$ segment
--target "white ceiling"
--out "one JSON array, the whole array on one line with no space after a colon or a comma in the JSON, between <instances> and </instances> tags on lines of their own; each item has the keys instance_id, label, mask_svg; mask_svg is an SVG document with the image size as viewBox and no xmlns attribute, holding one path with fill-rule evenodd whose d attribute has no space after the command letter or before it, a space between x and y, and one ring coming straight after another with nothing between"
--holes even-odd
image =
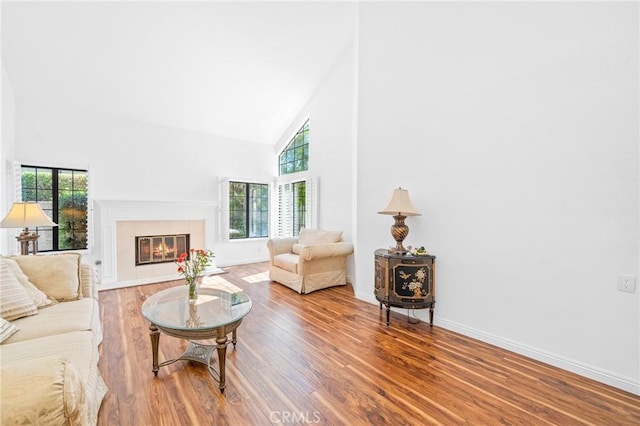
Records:
<instances>
[{"instance_id":1,"label":"white ceiling","mask_svg":"<svg viewBox=\"0 0 640 426\"><path fill-rule=\"evenodd\" d=\"M79 107L127 117L133 119L238 139L274 144L292 122L335 63L353 41L355 6L350 2L86 2L2 2L1 12L2 34L2 60L16 98L74 108Z\"/></svg>"}]
</instances>

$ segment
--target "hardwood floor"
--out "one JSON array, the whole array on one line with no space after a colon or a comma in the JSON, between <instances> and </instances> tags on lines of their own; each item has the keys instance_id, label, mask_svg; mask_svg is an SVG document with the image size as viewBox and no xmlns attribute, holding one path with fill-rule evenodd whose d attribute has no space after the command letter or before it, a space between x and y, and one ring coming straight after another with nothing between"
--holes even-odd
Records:
<instances>
[{"instance_id":1,"label":"hardwood floor","mask_svg":"<svg viewBox=\"0 0 640 426\"><path fill-rule=\"evenodd\" d=\"M229 346L227 353L227 387L223 395L203 365L184 360L161 368L157 377L153 376L148 324L139 311L146 297L164 288L181 284L170 282L100 292L104 337L101 347L100 369L109 389L99 413L98 425L257 425L280 424L373 425L471 424L476 425L511 424L536 425L640 425L640 397L625 392L440 328L408 323L406 315L392 314L391 326L385 326L383 311L376 306L355 299L350 286L338 287L303 295L268 280L266 263L227 268L228 273L212 277L241 287L252 298L253 308L239 328L237 347ZM160 360L178 357L186 347L185 341L162 335L160 339Z\"/></svg>"}]
</instances>

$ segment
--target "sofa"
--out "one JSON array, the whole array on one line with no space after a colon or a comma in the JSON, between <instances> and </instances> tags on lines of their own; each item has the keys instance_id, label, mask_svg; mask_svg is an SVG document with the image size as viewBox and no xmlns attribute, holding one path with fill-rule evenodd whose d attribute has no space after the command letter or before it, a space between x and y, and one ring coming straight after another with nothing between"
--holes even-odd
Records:
<instances>
[{"instance_id":1,"label":"sofa","mask_svg":"<svg viewBox=\"0 0 640 426\"><path fill-rule=\"evenodd\" d=\"M342 231L331 231L302 228L297 237L269 239L267 243L269 254L269 278L294 290L301 294L307 294L314 291L334 286L345 285L347 281L347 259L353 252L353 244L343 241Z\"/></svg>"},{"instance_id":2,"label":"sofa","mask_svg":"<svg viewBox=\"0 0 640 426\"><path fill-rule=\"evenodd\" d=\"M107 390L98 368L98 346L102 339L98 295L94 270L91 266L81 263L81 257L76 252L50 255L0 257L0 424L4 426L21 424L54 425L96 425L99 408Z\"/></svg>"}]
</instances>

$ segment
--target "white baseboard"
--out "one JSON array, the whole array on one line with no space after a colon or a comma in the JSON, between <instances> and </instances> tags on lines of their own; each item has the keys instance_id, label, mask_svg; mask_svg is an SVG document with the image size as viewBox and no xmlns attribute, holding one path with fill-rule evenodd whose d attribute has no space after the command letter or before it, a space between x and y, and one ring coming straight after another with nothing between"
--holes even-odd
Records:
<instances>
[{"instance_id":1,"label":"white baseboard","mask_svg":"<svg viewBox=\"0 0 640 426\"><path fill-rule=\"evenodd\" d=\"M434 320L434 325L447 329L478 340L513 352L527 357L577 374L640 396L640 382L635 381L631 378L623 377L611 372L553 353L529 346L522 343L507 339L466 326L440 317L436 314ZM372 294L356 294L357 298L375 305L380 305ZM393 307L393 311L401 312Z\"/></svg>"},{"instance_id":2,"label":"white baseboard","mask_svg":"<svg viewBox=\"0 0 640 426\"><path fill-rule=\"evenodd\" d=\"M490 334L446 319L438 318L434 323L441 327L513 352L536 360L580 375L640 396L640 382L634 380L630 378L620 376L612 372L564 357L560 355L529 346L519 342L514 341Z\"/></svg>"},{"instance_id":3,"label":"white baseboard","mask_svg":"<svg viewBox=\"0 0 640 426\"><path fill-rule=\"evenodd\" d=\"M612 372L599 368L549 352L491 334L445 319L440 318L437 322L438 326L493 345L539 361L580 375L634 394L640 395L640 383L630 378L620 376Z\"/></svg>"}]
</instances>

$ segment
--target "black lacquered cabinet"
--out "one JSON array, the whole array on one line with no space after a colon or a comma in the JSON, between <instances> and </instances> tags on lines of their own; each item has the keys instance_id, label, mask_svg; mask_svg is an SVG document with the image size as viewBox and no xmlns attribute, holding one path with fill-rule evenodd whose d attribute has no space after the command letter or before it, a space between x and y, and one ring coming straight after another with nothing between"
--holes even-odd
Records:
<instances>
[{"instance_id":1,"label":"black lacquered cabinet","mask_svg":"<svg viewBox=\"0 0 640 426\"><path fill-rule=\"evenodd\" d=\"M374 290L376 299L380 302L380 309L384 304L386 308L386 323L389 324L390 307L397 307L411 309L422 309L429 308L429 317L430 325L433 326L433 316L435 301L435 256L429 255L420 256L391 254L387 249L377 249L375 253L375 286Z\"/></svg>"}]
</instances>

